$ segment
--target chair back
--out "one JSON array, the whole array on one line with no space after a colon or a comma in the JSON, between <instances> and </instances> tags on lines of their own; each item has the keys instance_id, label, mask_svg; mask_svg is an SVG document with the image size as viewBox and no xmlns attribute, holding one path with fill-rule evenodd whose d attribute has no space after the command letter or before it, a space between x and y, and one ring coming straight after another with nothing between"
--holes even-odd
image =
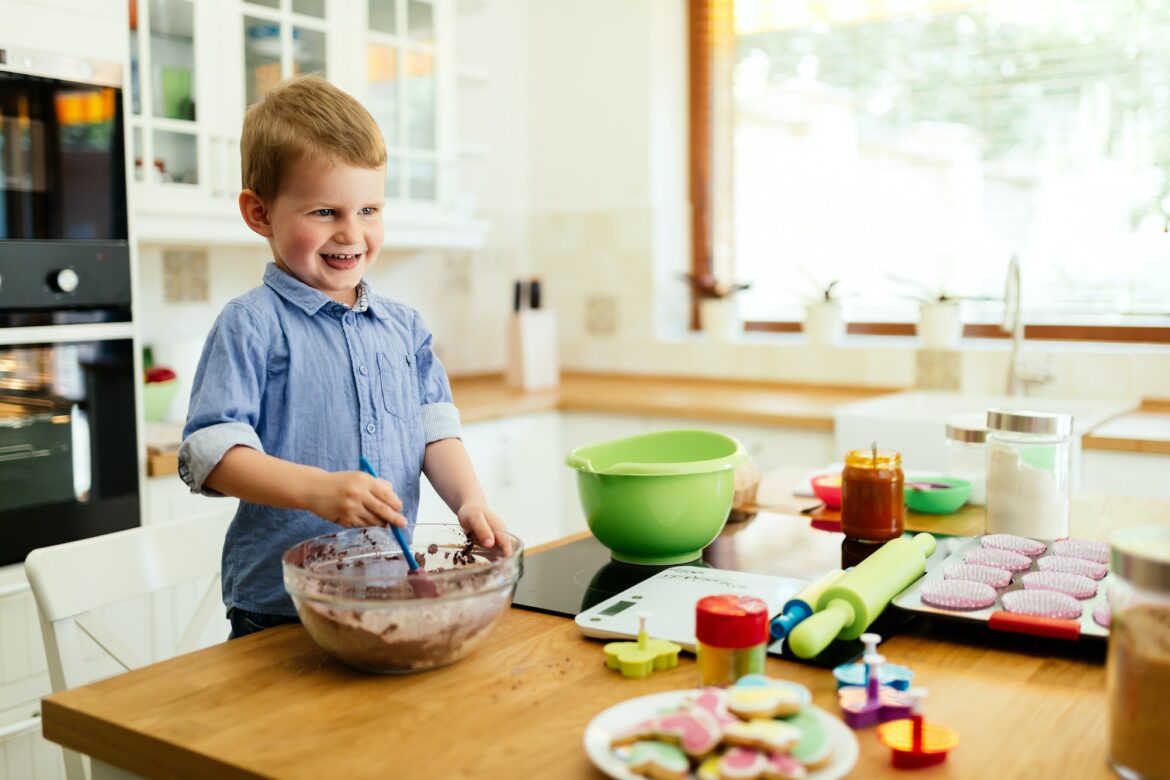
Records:
<instances>
[{"instance_id":1,"label":"chair back","mask_svg":"<svg viewBox=\"0 0 1170 780\"><path fill-rule=\"evenodd\" d=\"M222 620L222 598L220 589L221 547L232 516L226 512L145 526L30 551L24 567L38 609L51 686L54 693L88 683L95 679L84 638L92 640L116 664L115 671L132 670L163 658L144 658L95 612L112 605L209 579L194 612L169 655L178 655L198 648L217 616ZM65 749L65 767L68 780L84 780L88 772L80 754ZM156 642L156 656L171 651L172 648L159 649Z\"/></svg>"}]
</instances>

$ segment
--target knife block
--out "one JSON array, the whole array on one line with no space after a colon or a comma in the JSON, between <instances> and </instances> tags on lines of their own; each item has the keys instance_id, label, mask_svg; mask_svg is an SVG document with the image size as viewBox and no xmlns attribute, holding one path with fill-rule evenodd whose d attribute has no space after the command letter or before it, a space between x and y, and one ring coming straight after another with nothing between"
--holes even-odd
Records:
<instances>
[{"instance_id":1,"label":"knife block","mask_svg":"<svg viewBox=\"0 0 1170 780\"><path fill-rule=\"evenodd\" d=\"M509 387L529 391L553 389L559 385L559 366L557 346L556 320L554 312L548 309L524 309L513 313L508 322L507 361L505 376L506 383Z\"/></svg>"}]
</instances>

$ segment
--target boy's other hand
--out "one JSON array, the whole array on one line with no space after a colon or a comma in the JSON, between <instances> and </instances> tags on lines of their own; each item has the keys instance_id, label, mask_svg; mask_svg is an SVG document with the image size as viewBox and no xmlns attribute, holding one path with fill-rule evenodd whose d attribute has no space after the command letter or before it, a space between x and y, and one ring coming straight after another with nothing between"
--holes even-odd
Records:
<instances>
[{"instance_id":1,"label":"boy's other hand","mask_svg":"<svg viewBox=\"0 0 1170 780\"><path fill-rule=\"evenodd\" d=\"M402 502L388 481L358 471L348 472L327 472L310 508L315 513L344 527L388 526L394 525L404 529L407 525L407 519L400 513Z\"/></svg>"},{"instance_id":2,"label":"boy's other hand","mask_svg":"<svg viewBox=\"0 0 1170 780\"><path fill-rule=\"evenodd\" d=\"M492 511L482 504L471 502L461 506L457 513L458 521L465 531L473 535L479 543L485 547L496 547L507 556L513 552L511 540L506 533L506 527L502 520Z\"/></svg>"}]
</instances>

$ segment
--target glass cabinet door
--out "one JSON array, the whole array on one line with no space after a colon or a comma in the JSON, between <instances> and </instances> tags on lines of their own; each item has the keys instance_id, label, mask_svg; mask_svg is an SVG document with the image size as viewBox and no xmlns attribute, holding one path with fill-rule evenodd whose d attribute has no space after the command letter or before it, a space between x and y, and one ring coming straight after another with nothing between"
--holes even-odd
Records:
<instances>
[{"instance_id":1,"label":"glass cabinet door","mask_svg":"<svg viewBox=\"0 0 1170 780\"><path fill-rule=\"evenodd\" d=\"M366 104L381 128L388 148L386 195L389 200L436 205L440 201L439 162L438 57L436 27L436 8L433 0L367 0L366 83Z\"/></svg>"},{"instance_id":2,"label":"glass cabinet door","mask_svg":"<svg viewBox=\"0 0 1170 780\"><path fill-rule=\"evenodd\" d=\"M245 105L251 106L282 80L302 73L315 73L329 79L327 51L328 47L324 0L251 0L242 3L243 18Z\"/></svg>"},{"instance_id":3,"label":"glass cabinet door","mask_svg":"<svg viewBox=\"0 0 1170 780\"><path fill-rule=\"evenodd\" d=\"M197 122L196 87L197 69L195 9L193 0L132 0L130 5L131 87L131 123L135 180L147 184L179 184L196 185L200 184L199 129Z\"/></svg>"}]
</instances>

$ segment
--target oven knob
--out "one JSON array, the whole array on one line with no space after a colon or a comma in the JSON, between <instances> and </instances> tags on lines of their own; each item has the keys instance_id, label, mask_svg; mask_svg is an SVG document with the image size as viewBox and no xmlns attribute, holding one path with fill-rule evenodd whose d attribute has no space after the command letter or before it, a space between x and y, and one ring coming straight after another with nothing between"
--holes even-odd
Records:
<instances>
[{"instance_id":1,"label":"oven knob","mask_svg":"<svg viewBox=\"0 0 1170 780\"><path fill-rule=\"evenodd\" d=\"M63 293L72 293L77 289L79 282L79 278L76 272L70 268L66 268L49 275L49 284L52 290Z\"/></svg>"}]
</instances>

